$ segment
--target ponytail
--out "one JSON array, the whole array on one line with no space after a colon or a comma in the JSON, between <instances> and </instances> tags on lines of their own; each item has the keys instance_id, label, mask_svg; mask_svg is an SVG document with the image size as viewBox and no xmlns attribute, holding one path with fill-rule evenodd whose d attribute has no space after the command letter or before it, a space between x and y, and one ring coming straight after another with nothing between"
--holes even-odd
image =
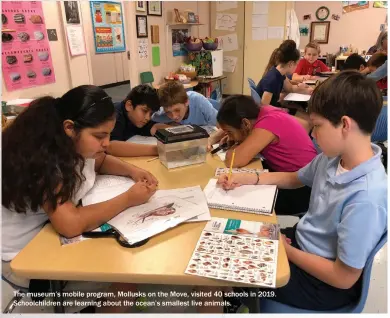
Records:
<instances>
[{"instance_id":1,"label":"ponytail","mask_svg":"<svg viewBox=\"0 0 390 318\"><path fill-rule=\"evenodd\" d=\"M36 211L46 203L55 211L58 201L62 204L71 199L85 178L82 173L86 160L77 152L73 139L66 134L63 127L63 122L68 119L73 121L76 133L87 127L95 127L113 118L115 111L114 105L106 93L100 87L84 85L74 88L58 99L48 96L34 100L26 110L21 113L8 128L3 131L2 142L3 146L2 161L3 172L2 177L2 205L19 213L29 210Z\"/></svg>"}]
</instances>

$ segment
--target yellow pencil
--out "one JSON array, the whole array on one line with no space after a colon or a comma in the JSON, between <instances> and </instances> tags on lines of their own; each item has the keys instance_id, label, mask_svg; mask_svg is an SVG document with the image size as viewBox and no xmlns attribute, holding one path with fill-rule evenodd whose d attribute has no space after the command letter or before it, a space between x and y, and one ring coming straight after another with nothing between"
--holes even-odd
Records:
<instances>
[{"instance_id":1,"label":"yellow pencil","mask_svg":"<svg viewBox=\"0 0 390 318\"><path fill-rule=\"evenodd\" d=\"M229 173L228 178L228 182L230 181L232 173L233 163L234 165L235 153L235 148L233 151L232 158L231 160Z\"/></svg>"}]
</instances>

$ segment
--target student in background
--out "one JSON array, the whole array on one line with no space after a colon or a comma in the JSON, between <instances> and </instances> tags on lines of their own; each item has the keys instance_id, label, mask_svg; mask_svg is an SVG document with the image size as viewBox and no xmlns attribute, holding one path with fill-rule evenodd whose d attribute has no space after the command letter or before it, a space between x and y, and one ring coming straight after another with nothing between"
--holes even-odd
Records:
<instances>
[{"instance_id":1,"label":"student in background","mask_svg":"<svg viewBox=\"0 0 390 318\"><path fill-rule=\"evenodd\" d=\"M309 42L305 47L305 51L304 58L300 60L296 68L292 78L295 81L303 81L312 79L316 79L316 74L318 77L318 73L325 72L330 72L329 68L321 61L317 59L320 53L320 46L315 42Z\"/></svg>"},{"instance_id":2,"label":"student in background","mask_svg":"<svg viewBox=\"0 0 390 318\"><path fill-rule=\"evenodd\" d=\"M309 112L314 124L313 135L323 151L309 164L296 172L282 173L265 173L258 176L254 174L233 174L229 181L227 175L221 176L218 181L226 190L245 184L273 184L286 189L295 189L305 185L312 188L312 199L307 213L294 227L282 230L284 244L290 265L290 279L287 285L275 290L276 301L300 308L319 311L333 310L357 302L361 293L360 279L368 257L387 229L387 176L381 161L381 149L370 142L370 136L374 128L382 106L382 97L374 82L355 71L345 71L331 77L315 90L309 104Z\"/></svg>"},{"instance_id":3,"label":"student in background","mask_svg":"<svg viewBox=\"0 0 390 318\"><path fill-rule=\"evenodd\" d=\"M146 203L156 190L157 180L148 172L105 153L109 145L110 134L115 124L115 109L110 97L100 87L85 85L71 89L59 99L47 96L34 100L27 109L17 117L14 121L3 133L2 143L3 149L2 200L2 268L4 277L16 285L29 288L29 280L11 273L10 262L39 232L49 220L55 231L69 239L98 227L129 207ZM88 206L82 206L78 203L93 186L97 173L126 176L131 178L137 183L126 192L108 201ZM127 285L114 285L113 289L127 289ZM86 283L91 285L86 289L93 291L95 283ZM116 308L108 308L109 313Z\"/></svg>"},{"instance_id":4,"label":"student in background","mask_svg":"<svg viewBox=\"0 0 390 318\"><path fill-rule=\"evenodd\" d=\"M367 64L367 68L368 68L370 73L373 73L387 61L387 54L379 52L373 55L370 59ZM387 90L387 77L381 79L376 82L378 87L381 91L383 90Z\"/></svg>"},{"instance_id":5,"label":"student in background","mask_svg":"<svg viewBox=\"0 0 390 318\"><path fill-rule=\"evenodd\" d=\"M363 57L356 53L353 53L347 58L343 66L343 70L356 70L360 72L363 72L367 66L367 63Z\"/></svg>"},{"instance_id":6,"label":"student in background","mask_svg":"<svg viewBox=\"0 0 390 318\"><path fill-rule=\"evenodd\" d=\"M126 98L121 102L115 103L116 115L116 121L115 126L111 134L111 141L107 151L111 155L124 157L147 156L153 156L158 154L157 145L143 145L127 142L128 139L136 135L147 136L153 136L158 129L169 127L168 125L161 124L151 121L151 117L153 113L159 110L160 106L158 95L155 89L148 85L138 85L132 89Z\"/></svg>"},{"instance_id":7,"label":"student in background","mask_svg":"<svg viewBox=\"0 0 390 318\"><path fill-rule=\"evenodd\" d=\"M173 121L177 124L188 125L196 125L203 126L207 125L216 126L216 119L217 111L207 99L202 95L193 91L186 92L183 85L175 81L169 81L161 86L158 91L160 102L163 109L153 115L152 119L157 122L162 123L168 123Z\"/></svg>"},{"instance_id":8,"label":"student in background","mask_svg":"<svg viewBox=\"0 0 390 318\"><path fill-rule=\"evenodd\" d=\"M240 95L233 95L224 100L217 116L219 126L228 136L229 140L238 144L226 153L225 165L229 166L231 162L233 149L235 149L235 159L232 167L244 167L260 153L265 159L264 166L272 171L285 172L292 172L300 169L313 160L317 153L307 133L296 119L282 110L272 106L257 106L251 97ZM278 196L275 209L277 214L295 214L307 211L310 194L310 187L304 187L296 190L280 190Z\"/></svg>"},{"instance_id":9,"label":"student in background","mask_svg":"<svg viewBox=\"0 0 390 318\"><path fill-rule=\"evenodd\" d=\"M261 105L267 105L280 106L279 101L281 93L283 89L288 93L292 92L306 94L311 94L312 89L307 87L300 87L291 84L289 80L286 76L293 73L300 56L299 52L296 48L295 42L291 40L285 40L279 47L276 53L276 66L272 66L264 77L260 81L257 86L256 90L261 98Z\"/></svg>"},{"instance_id":10,"label":"student in background","mask_svg":"<svg viewBox=\"0 0 390 318\"><path fill-rule=\"evenodd\" d=\"M367 55L371 55L378 52L383 52L387 53L387 47L388 43L387 42L388 40L387 35L388 35L387 31L382 31L379 35L378 37L375 45L369 48Z\"/></svg>"},{"instance_id":11,"label":"student in background","mask_svg":"<svg viewBox=\"0 0 390 318\"><path fill-rule=\"evenodd\" d=\"M376 81L378 81L386 77L387 77L387 59L384 64L375 70L374 72L367 75L367 78L370 78Z\"/></svg>"}]
</instances>

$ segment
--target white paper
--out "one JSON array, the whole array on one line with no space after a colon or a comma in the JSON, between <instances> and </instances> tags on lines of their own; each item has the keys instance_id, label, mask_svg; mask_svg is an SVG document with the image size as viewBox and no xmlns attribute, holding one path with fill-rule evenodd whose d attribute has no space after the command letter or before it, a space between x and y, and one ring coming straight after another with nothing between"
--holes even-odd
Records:
<instances>
[{"instance_id":1,"label":"white paper","mask_svg":"<svg viewBox=\"0 0 390 318\"><path fill-rule=\"evenodd\" d=\"M293 101L306 102L310 100L311 95L302 94L296 93L289 93L284 99L284 101Z\"/></svg>"},{"instance_id":2,"label":"white paper","mask_svg":"<svg viewBox=\"0 0 390 318\"><path fill-rule=\"evenodd\" d=\"M148 57L148 39L138 39L138 50L139 58L142 59L147 59Z\"/></svg>"},{"instance_id":3,"label":"white paper","mask_svg":"<svg viewBox=\"0 0 390 318\"><path fill-rule=\"evenodd\" d=\"M216 16L216 23L215 28L216 30L220 30L235 31L237 22L237 14L219 13Z\"/></svg>"},{"instance_id":4,"label":"white paper","mask_svg":"<svg viewBox=\"0 0 390 318\"><path fill-rule=\"evenodd\" d=\"M77 25L67 25L66 30L67 34L68 44L71 55L72 56L85 55L86 53L83 31L82 27Z\"/></svg>"},{"instance_id":5,"label":"white paper","mask_svg":"<svg viewBox=\"0 0 390 318\"><path fill-rule=\"evenodd\" d=\"M227 281L238 282L262 286L275 287L276 279L278 248L279 226L275 224L269 223L217 218L213 217L206 225L198 241L185 272L187 274L202 276Z\"/></svg>"},{"instance_id":6,"label":"white paper","mask_svg":"<svg viewBox=\"0 0 390 318\"><path fill-rule=\"evenodd\" d=\"M223 59L223 72L227 72L234 73L236 65L238 58L234 56L224 56Z\"/></svg>"},{"instance_id":7,"label":"white paper","mask_svg":"<svg viewBox=\"0 0 390 318\"><path fill-rule=\"evenodd\" d=\"M216 10L219 11L223 11L231 9L237 8L237 1L217 1L216 4Z\"/></svg>"},{"instance_id":8,"label":"white paper","mask_svg":"<svg viewBox=\"0 0 390 318\"><path fill-rule=\"evenodd\" d=\"M268 15L266 14L253 14L252 17L252 28L267 27L268 27Z\"/></svg>"},{"instance_id":9,"label":"white paper","mask_svg":"<svg viewBox=\"0 0 390 318\"><path fill-rule=\"evenodd\" d=\"M238 43L237 34L235 33L234 33L227 35L218 37L218 38L221 43L221 48L226 52L231 51L238 50Z\"/></svg>"},{"instance_id":10,"label":"white paper","mask_svg":"<svg viewBox=\"0 0 390 318\"><path fill-rule=\"evenodd\" d=\"M268 36L268 31L266 27L262 28L252 28L252 40L267 40Z\"/></svg>"},{"instance_id":11,"label":"white paper","mask_svg":"<svg viewBox=\"0 0 390 318\"><path fill-rule=\"evenodd\" d=\"M179 189L175 189L175 196L179 197L179 198L187 200L192 203L196 204L203 213L193 218L186 221L186 223L204 221L209 221L211 218L210 212L203 191L199 191L200 187L196 186L197 187L191 187ZM156 192L154 197L157 198L165 196L173 190L160 190Z\"/></svg>"},{"instance_id":12,"label":"white paper","mask_svg":"<svg viewBox=\"0 0 390 318\"><path fill-rule=\"evenodd\" d=\"M240 211L248 213L271 215L277 193L277 189L276 185L243 185L232 190L226 191L218 185L216 179L210 179L209 183L205 186L204 191L209 207L226 210Z\"/></svg>"},{"instance_id":13,"label":"white paper","mask_svg":"<svg viewBox=\"0 0 390 318\"><path fill-rule=\"evenodd\" d=\"M197 187L167 190L158 190L152 198L147 203L137 206L128 208L106 223L116 228L127 240L131 244L141 241L156 234L160 233L183 222L198 216L202 220L207 220L209 216L207 213L207 204L203 193L199 185ZM127 191L134 183L133 179L117 176L103 175L99 175L96 179L93 187L82 200L84 206L107 201ZM198 219L190 221L200 221Z\"/></svg>"},{"instance_id":14,"label":"white paper","mask_svg":"<svg viewBox=\"0 0 390 318\"><path fill-rule=\"evenodd\" d=\"M268 27L268 39L284 39L284 27Z\"/></svg>"},{"instance_id":15,"label":"white paper","mask_svg":"<svg viewBox=\"0 0 390 318\"><path fill-rule=\"evenodd\" d=\"M130 142L138 144L149 145L157 145L157 140L155 137L149 136L145 136L135 135L127 140L127 142Z\"/></svg>"},{"instance_id":16,"label":"white paper","mask_svg":"<svg viewBox=\"0 0 390 318\"><path fill-rule=\"evenodd\" d=\"M255 1L253 2L253 6L252 13L255 14L268 14L269 4L269 2L267 1Z\"/></svg>"}]
</instances>

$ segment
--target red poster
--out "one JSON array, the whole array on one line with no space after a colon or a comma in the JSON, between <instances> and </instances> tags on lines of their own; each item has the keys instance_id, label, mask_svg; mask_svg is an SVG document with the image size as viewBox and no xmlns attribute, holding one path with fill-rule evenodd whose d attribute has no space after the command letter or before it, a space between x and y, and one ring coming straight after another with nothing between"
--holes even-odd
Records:
<instances>
[{"instance_id":1,"label":"red poster","mask_svg":"<svg viewBox=\"0 0 390 318\"><path fill-rule=\"evenodd\" d=\"M3 77L8 91L11 91L55 82L55 77L49 43L46 30L41 1L2 1L2 63Z\"/></svg>"}]
</instances>

